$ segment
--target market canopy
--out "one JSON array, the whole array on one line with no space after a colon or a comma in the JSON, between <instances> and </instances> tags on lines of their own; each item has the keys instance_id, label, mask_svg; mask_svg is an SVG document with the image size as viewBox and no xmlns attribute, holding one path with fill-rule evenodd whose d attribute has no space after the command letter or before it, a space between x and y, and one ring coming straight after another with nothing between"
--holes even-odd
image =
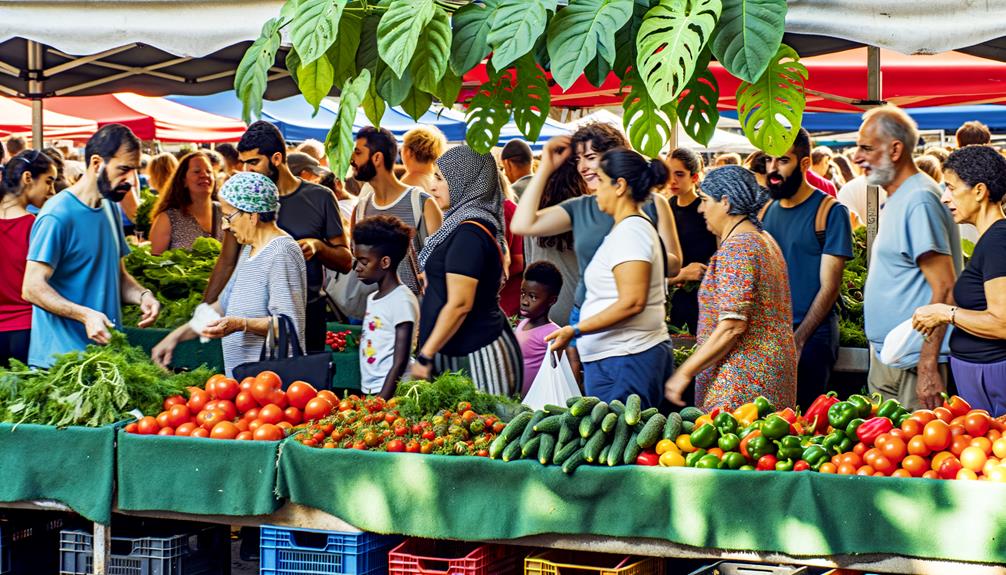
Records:
<instances>
[{"instance_id":1,"label":"market canopy","mask_svg":"<svg viewBox=\"0 0 1006 575\"><path fill-rule=\"evenodd\" d=\"M0 97L0 136L19 135L30 139L32 123L32 111L30 105L15 99ZM83 140L87 138L97 130L97 123L93 120L53 112L47 115L46 138L56 139Z\"/></svg>"},{"instance_id":2,"label":"market canopy","mask_svg":"<svg viewBox=\"0 0 1006 575\"><path fill-rule=\"evenodd\" d=\"M966 122L975 120L984 123L994 132L1006 132L1006 105L972 105L970 106L958 106L907 108L906 110L922 130L941 130L953 132ZM862 122L860 113L808 113L803 116L802 126L812 132L856 132Z\"/></svg>"}]
</instances>

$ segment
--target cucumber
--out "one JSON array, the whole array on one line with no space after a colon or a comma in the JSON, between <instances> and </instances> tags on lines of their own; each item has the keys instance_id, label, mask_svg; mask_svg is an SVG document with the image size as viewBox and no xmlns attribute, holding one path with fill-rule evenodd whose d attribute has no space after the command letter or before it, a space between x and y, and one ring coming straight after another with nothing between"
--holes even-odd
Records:
<instances>
[{"instance_id":1,"label":"cucumber","mask_svg":"<svg viewBox=\"0 0 1006 575\"><path fill-rule=\"evenodd\" d=\"M544 434L546 435L540 435L540 440L538 452L538 460L543 465L548 465L553 456L556 443L555 438L551 435Z\"/></svg>"},{"instance_id":2,"label":"cucumber","mask_svg":"<svg viewBox=\"0 0 1006 575\"><path fill-rule=\"evenodd\" d=\"M578 432L580 436L585 438L589 438L593 435L595 428L595 423L592 417L583 417L580 422L578 428Z\"/></svg>"},{"instance_id":3,"label":"cucumber","mask_svg":"<svg viewBox=\"0 0 1006 575\"><path fill-rule=\"evenodd\" d=\"M559 432L563 419L566 415L551 415L553 416L548 416L541 420L536 424L532 426L534 432L541 433L555 434Z\"/></svg>"},{"instance_id":4,"label":"cucumber","mask_svg":"<svg viewBox=\"0 0 1006 575\"><path fill-rule=\"evenodd\" d=\"M606 415L601 424L601 429L606 433L610 433L616 428L617 422L619 418L618 414L611 412Z\"/></svg>"},{"instance_id":5,"label":"cucumber","mask_svg":"<svg viewBox=\"0 0 1006 575\"><path fill-rule=\"evenodd\" d=\"M609 409L613 412L617 413L618 415L622 415L625 410L625 406L623 402L617 399L613 400L609 403Z\"/></svg>"},{"instance_id":6,"label":"cucumber","mask_svg":"<svg viewBox=\"0 0 1006 575\"><path fill-rule=\"evenodd\" d=\"M684 421L694 422L696 419L704 414L702 410L696 407L692 406L688 406L680 410L680 415Z\"/></svg>"},{"instance_id":7,"label":"cucumber","mask_svg":"<svg viewBox=\"0 0 1006 575\"><path fill-rule=\"evenodd\" d=\"M626 401L626 407L624 416L627 424L633 426L640 422L641 414L641 398L636 394L631 394Z\"/></svg>"},{"instance_id":8,"label":"cucumber","mask_svg":"<svg viewBox=\"0 0 1006 575\"><path fill-rule=\"evenodd\" d=\"M671 412L664 426L662 438L674 441L681 433L683 420L678 412Z\"/></svg>"},{"instance_id":9,"label":"cucumber","mask_svg":"<svg viewBox=\"0 0 1006 575\"><path fill-rule=\"evenodd\" d=\"M615 432L611 448L608 455L607 462L607 466L614 466L620 464L625 447L628 440L630 431L624 417L619 417L616 425Z\"/></svg>"},{"instance_id":10,"label":"cucumber","mask_svg":"<svg viewBox=\"0 0 1006 575\"><path fill-rule=\"evenodd\" d=\"M598 430L591 436L584 447L584 454L585 458L588 463L594 463L598 458L607 441L608 437L603 431Z\"/></svg>"},{"instance_id":11,"label":"cucumber","mask_svg":"<svg viewBox=\"0 0 1006 575\"><path fill-rule=\"evenodd\" d=\"M528 425L532 417L531 412L522 412L511 420L490 446L490 457L495 459L500 457L510 442L518 437Z\"/></svg>"},{"instance_id":12,"label":"cucumber","mask_svg":"<svg viewBox=\"0 0 1006 575\"><path fill-rule=\"evenodd\" d=\"M694 422L688 421L683 421L682 426L682 433L686 434L690 434L694 429Z\"/></svg>"},{"instance_id":13,"label":"cucumber","mask_svg":"<svg viewBox=\"0 0 1006 575\"><path fill-rule=\"evenodd\" d=\"M599 465L605 465L606 463L607 457L610 451L611 445L609 444L604 447L601 452L598 458L597 463Z\"/></svg>"},{"instance_id":14,"label":"cucumber","mask_svg":"<svg viewBox=\"0 0 1006 575\"><path fill-rule=\"evenodd\" d=\"M561 424L558 434L558 442L564 445L578 435L578 427L574 426L575 419L571 421L569 420Z\"/></svg>"},{"instance_id":15,"label":"cucumber","mask_svg":"<svg viewBox=\"0 0 1006 575\"><path fill-rule=\"evenodd\" d=\"M627 465L635 464L637 458L642 449L639 445L637 440L639 435L635 433L629 439L623 455L623 463Z\"/></svg>"},{"instance_id":16,"label":"cucumber","mask_svg":"<svg viewBox=\"0 0 1006 575\"><path fill-rule=\"evenodd\" d=\"M591 411L600 401L597 397L582 397L570 407L570 413L574 416L580 417L588 415Z\"/></svg>"},{"instance_id":17,"label":"cucumber","mask_svg":"<svg viewBox=\"0 0 1006 575\"><path fill-rule=\"evenodd\" d=\"M566 403L567 408L568 408L572 407L580 398L581 400L581 396L572 396L574 397L567 398Z\"/></svg>"},{"instance_id":18,"label":"cucumber","mask_svg":"<svg viewBox=\"0 0 1006 575\"><path fill-rule=\"evenodd\" d=\"M637 442L641 448L646 449L655 445L659 440L666 422L666 418L661 414L657 413L650 418L637 436Z\"/></svg>"},{"instance_id":19,"label":"cucumber","mask_svg":"<svg viewBox=\"0 0 1006 575\"><path fill-rule=\"evenodd\" d=\"M560 465L572 454L580 449L578 442L571 442L560 450L556 452L553 458L553 464Z\"/></svg>"},{"instance_id":20,"label":"cucumber","mask_svg":"<svg viewBox=\"0 0 1006 575\"><path fill-rule=\"evenodd\" d=\"M562 467L563 472L570 475L577 467L585 462L584 449L579 449L570 456L563 462Z\"/></svg>"},{"instance_id":21,"label":"cucumber","mask_svg":"<svg viewBox=\"0 0 1006 575\"><path fill-rule=\"evenodd\" d=\"M541 435L537 435L524 444L521 449L522 458L528 459L536 455L538 451L542 436Z\"/></svg>"},{"instance_id":22,"label":"cucumber","mask_svg":"<svg viewBox=\"0 0 1006 575\"><path fill-rule=\"evenodd\" d=\"M590 418L592 419L595 426L598 426L609 412L609 405L605 402L602 401L595 405L591 412Z\"/></svg>"},{"instance_id":23,"label":"cucumber","mask_svg":"<svg viewBox=\"0 0 1006 575\"><path fill-rule=\"evenodd\" d=\"M509 443L503 452L502 461L507 462L518 459L522 456L521 447L519 441L516 440Z\"/></svg>"},{"instance_id":24,"label":"cucumber","mask_svg":"<svg viewBox=\"0 0 1006 575\"><path fill-rule=\"evenodd\" d=\"M523 446L528 443L535 433L534 426L547 416L544 411L538 411L533 414L532 418L528 424L524 429L520 437L520 444Z\"/></svg>"},{"instance_id":25,"label":"cucumber","mask_svg":"<svg viewBox=\"0 0 1006 575\"><path fill-rule=\"evenodd\" d=\"M651 407L641 412L641 421L646 421L654 415L660 411L655 407Z\"/></svg>"},{"instance_id":26,"label":"cucumber","mask_svg":"<svg viewBox=\"0 0 1006 575\"><path fill-rule=\"evenodd\" d=\"M568 412L568 408L566 407L550 404L546 404L544 407L544 411L549 415L557 415L562 414Z\"/></svg>"}]
</instances>

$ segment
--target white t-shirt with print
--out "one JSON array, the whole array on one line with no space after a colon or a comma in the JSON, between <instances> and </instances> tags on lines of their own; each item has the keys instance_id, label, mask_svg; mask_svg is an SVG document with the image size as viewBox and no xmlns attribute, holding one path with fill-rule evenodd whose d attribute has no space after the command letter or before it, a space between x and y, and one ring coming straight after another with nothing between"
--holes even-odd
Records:
<instances>
[{"instance_id":1,"label":"white t-shirt with print","mask_svg":"<svg viewBox=\"0 0 1006 575\"><path fill-rule=\"evenodd\" d=\"M377 394L382 390L385 379L394 362L394 351L397 325L411 321L414 325L414 334L418 332L419 303L416 297L408 287L400 285L383 297L379 298L376 292L368 296L366 312L361 331L360 354L361 392L368 394Z\"/></svg>"}]
</instances>

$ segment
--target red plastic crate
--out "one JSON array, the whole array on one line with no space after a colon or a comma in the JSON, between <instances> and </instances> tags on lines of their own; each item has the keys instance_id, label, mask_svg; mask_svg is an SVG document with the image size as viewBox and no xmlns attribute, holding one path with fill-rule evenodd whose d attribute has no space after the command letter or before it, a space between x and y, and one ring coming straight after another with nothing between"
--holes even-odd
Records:
<instances>
[{"instance_id":1,"label":"red plastic crate","mask_svg":"<svg viewBox=\"0 0 1006 575\"><path fill-rule=\"evenodd\" d=\"M502 545L466 543L423 539L407 539L389 553L388 570L389 575L515 575L518 571L524 554L516 548Z\"/></svg>"}]
</instances>

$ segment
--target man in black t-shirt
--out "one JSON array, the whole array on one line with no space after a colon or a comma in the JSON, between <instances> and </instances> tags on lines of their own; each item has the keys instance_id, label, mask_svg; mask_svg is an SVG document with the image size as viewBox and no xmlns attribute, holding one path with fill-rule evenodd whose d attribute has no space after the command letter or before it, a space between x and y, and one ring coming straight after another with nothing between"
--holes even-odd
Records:
<instances>
[{"instance_id":1,"label":"man in black t-shirt","mask_svg":"<svg viewBox=\"0 0 1006 575\"><path fill-rule=\"evenodd\" d=\"M237 147L245 171L254 171L267 176L276 183L280 193L280 207L277 224L297 241L302 249L307 266L307 284L308 288L305 342L308 352L323 352L326 329L325 324L325 301L320 294L324 275L323 266L345 274L352 266L352 257L336 200L332 191L327 188L301 180L292 173L287 164L286 144L282 135L276 127L263 120L250 125ZM229 280L237 263L240 247L233 235L227 232L224 237L222 251L209 282L205 298L206 303L215 302Z\"/></svg>"}]
</instances>

